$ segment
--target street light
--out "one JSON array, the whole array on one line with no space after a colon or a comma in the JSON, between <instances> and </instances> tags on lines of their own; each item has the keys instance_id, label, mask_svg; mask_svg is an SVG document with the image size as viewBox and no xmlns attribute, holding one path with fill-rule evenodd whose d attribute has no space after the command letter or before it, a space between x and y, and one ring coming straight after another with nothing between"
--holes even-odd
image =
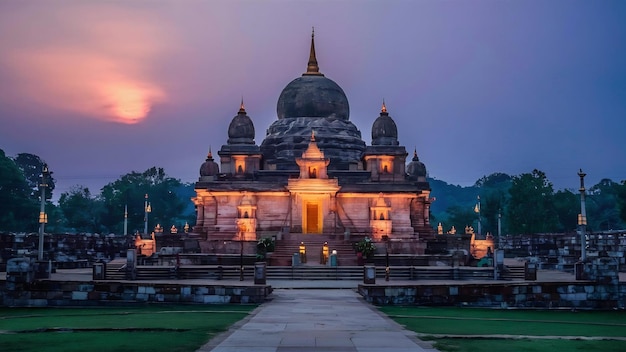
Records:
<instances>
[{"instance_id":1,"label":"street light","mask_svg":"<svg viewBox=\"0 0 626 352\"><path fill-rule=\"evenodd\" d=\"M385 281L389 281L390 273L389 254L389 236L387 235L383 235L382 238L385 243L385 250L386 248L385 255L386 260L385 277Z\"/></svg>"},{"instance_id":2,"label":"street light","mask_svg":"<svg viewBox=\"0 0 626 352\"><path fill-rule=\"evenodd\" d=\"M497 223L498 229L498 249L503 249L503 244L502 240L501 217L502 219L501 209L499 209L498 218L498 225Z\"/></svg>"},{"instance_id":3,"label":"street light","mask_svg":"<svg viewBox=\"0 0 626 352\"><path fill-rule=\"evenodd\" d=\"M240 243L240 281L244 281L244 274L243 255L244 246L243 243L243 230L241 229L239 229L240 237L239 235Z\"/></svg>"},{"instance_id":4,"label":"street light","mask_svg":"<svg viewBox=\"0 0 626 352\"><path fill-rule=\"evenodd\" d=\"M49 176L53 173L48 170L47 164L44 164L42 168L41 183L39 184L41 192L41 198L39 218L39 232L38 255L38 260L41 261L43 260L44 233L45 222L47 224L47 215L45 212L45 200L46 202L45 190L48 186L47 182Z\"/></svg>"},{"instance_id":5,"label":"street light","mask_svg":"<svg viewBox=\"0 0 626 352\"><path fill-rule=\"evenodd\" d=\"M580 178L580 189L579 187L580 195L580 200L581 212L578 216L578 224L580 233L581 241L581 261L585 262L586 258L586 230L587 220L586 216L585 195L584 177L587 175L580 168L578 175Z\"/></svg>"},{"instance_id":6,"label":"street light","mask_svg":"<svg viewBox=\"0 0 626 352\"><path fill-rule=\"evenodd\" d=\"M481 232L481 207L480 196L477 196L477 202L475 206L474 210L477 214L478 217L477 226L478 224L477 228L478 232L477 232L480 236Z\"/></svg>"},{"instance_id":7,"label":"street light","mask_svg":"<svg viewBox=\"0 0 626 352\"><path fill-rule=\"evenodd\" d=\"M148 201L148 194L145 194L144 211L145 211L144 216L144 234L147 234L148 232L148 215L151 211L151 206L149 202Z\"/></svg>"}]
</instances>

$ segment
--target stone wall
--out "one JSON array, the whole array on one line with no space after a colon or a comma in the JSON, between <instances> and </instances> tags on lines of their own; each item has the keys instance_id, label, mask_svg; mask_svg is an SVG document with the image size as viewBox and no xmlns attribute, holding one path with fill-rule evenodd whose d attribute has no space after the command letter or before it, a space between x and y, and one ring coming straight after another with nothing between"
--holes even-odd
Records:
<instances>
[{"instance_id":1,"label":"stone wall","mask_svg":"<svg viewBox=\"0 0 626 352\"><path fill-rule=\"evenodd\" d=\"M58 306L99 306L156 303L237 304L242 303L263 303L272 290L271 286L262 285L246 286L176 284L163 283L111 282L98 281L82 282L40 280L8 288L6 281L0 281L0 300L3 306L31 306L35 307Z\"/></svg>"},{"instance_id":2,"label":"stone wall","mask_svg":"<svg viewBox=\"0 0 626 352\"><path fill-rule=\"evenodd\" d=\"M559 282L516 283L469 283L460 285L448 284L394 285L359 285L359 292L367 302L379 305L420 305L429 306L433 305L514 308L569 308L592 309L626 309L626 283L612 284L597 284L591 281L567 283Z\"/></svg>"}]
</instances>

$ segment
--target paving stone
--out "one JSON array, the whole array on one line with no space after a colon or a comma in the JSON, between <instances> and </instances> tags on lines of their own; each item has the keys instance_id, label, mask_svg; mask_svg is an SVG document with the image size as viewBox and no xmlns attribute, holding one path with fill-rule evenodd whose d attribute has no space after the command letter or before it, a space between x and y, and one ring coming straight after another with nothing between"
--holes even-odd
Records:
<instances>
[{"instance_id":1,"label":"paving stone","mask_svg":"<svg viewBox=\"0 0 626 352\"><path fill-rule=\"evenodd\" d=\"M354 289L307 289L303 290L275 289L272 295L272 300L263 304L248 321L234 331L218 337L219 343L210 342L198 350L204 352L208 351L219 352L248 351L252 348L256 351L290 352L337 351L347 352L378 351L382 350L395 352L410 351L437 351L431 348L424 348L427 344L417 339L413 333L405 330L399 325L382 315L361 299Z\"/></svg>"}]
</instances>

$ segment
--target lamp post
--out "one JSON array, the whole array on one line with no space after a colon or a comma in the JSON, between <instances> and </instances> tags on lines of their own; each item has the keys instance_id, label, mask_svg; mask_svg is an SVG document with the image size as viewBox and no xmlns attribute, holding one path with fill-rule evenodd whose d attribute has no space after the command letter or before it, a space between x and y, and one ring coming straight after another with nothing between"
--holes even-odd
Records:
<instances>
[{"instance_id":1,"label":"lamp post","mask_svg":"<svg viewBox=\"0 0 626 352\"><path fill-rule=\"evenodd\" d=\"M42 168L41 181L40 186L41 194L41 198L39 220L39 231L38 254L38 260L42 262L43 258L44 234L45 223L47 223L47 215L45 212L45 203L46 201L45 190L48 186L47 182L49 176L53 173L48 170L47 164L44 164Z\"/></svg>"},{"instance_id":2,"label":"lamp post","mask_svg":"<svg viewBox=\"0 0 626 352\"><path fill-rule=\"evenodd\" d=\"M580 192L580 200L581 212L578 216L578 224L580 233L581 243L581 261L585 262L586 258L586 230L587 220L586 216L585 195L584 177L587 175L580 168L578 175L580 178L580 186L579 190Z\"/></svg>"},{"instance_id":3,"label":"lamp post","mask_svg":"<svg viewBox=\"0 0 626 352\"><path fill-rule=\"evenodd\" d=\"M244 275L243 256L243 252L244 248L243 243L243 232L240 228L239 232L240 234L239 238L240 240L240 281L244 281Z\"/></svg>"},{"instance_id":4,"label":"lamp post","mask_svg":"<svg viewBox=\"0 0 626 352\"><path fill-rule=\"evenodd\" d=\"M386 254L385 258L386 258L385 280L385 281L389 281L390 275L389 253L389 236L387 235L383 235L382 238L385 243Z\"/></svg>"},{"instance_id":5,"label":"lamp post","mask_svg":"<svg viewBox=\"0 0 626 352\"><path fill-rule=\"evenodd\" d=\"M478 231L477 232L480 236L481 232L481 209L480 196L477 196L477 202L475 207L474 210L477 214L478 215L477 228Z\"/></svg>"},{"instance_id":6,"label":"lamp post","mask_svg":"<svg viewBox=\"0 0 626 352\"><path fill-rule=\"evenodd\" d=\"M144 234L147 234L148 232L148 216L151 211L151 206L149 202L148 201L148 194L145 194L144 211L145 211L144 216Z\"/></svg>"},{"instance_id":7,"label":"lamp post","mask_svg":"<svg viewBox=\"0 0 626 352\"><path fill-rule=\"evenodd\" d=\"M128 216L127 205L125 205L124 216L124 228L123 226L124 233L125 238L128 234Z\"/></svg>"},{"instance_id":8,"label":"lamp post","mask_svg":"<svg viewBox=\"0 0 626 352\"><path fill-rule=\"evenodd\" d=\"M498 229L498 249L503 249L502 235L501 226L501 220L502 216L501 211L499 208L498 219L498 225L497 223Z\"/></svg>"}]
</instances>

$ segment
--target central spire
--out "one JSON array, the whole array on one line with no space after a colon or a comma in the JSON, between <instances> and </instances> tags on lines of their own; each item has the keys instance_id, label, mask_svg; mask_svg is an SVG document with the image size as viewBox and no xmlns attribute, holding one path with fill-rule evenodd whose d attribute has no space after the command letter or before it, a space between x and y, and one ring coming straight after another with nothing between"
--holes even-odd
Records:
<instances>
[{"instance_id":1,"label":"central spire","mask_svg":"<svg viewBox=\"0 0 626 352\"><path fill-rule=\"evenodd\" d=\"M314 75L323 76L323 74L319 72L319 68L318 63L316 57L314 41L314 26L312 29L311 45L310 50L310 55L307 67L307 72L302 75Z\"/></svg>"}]
</instances>

